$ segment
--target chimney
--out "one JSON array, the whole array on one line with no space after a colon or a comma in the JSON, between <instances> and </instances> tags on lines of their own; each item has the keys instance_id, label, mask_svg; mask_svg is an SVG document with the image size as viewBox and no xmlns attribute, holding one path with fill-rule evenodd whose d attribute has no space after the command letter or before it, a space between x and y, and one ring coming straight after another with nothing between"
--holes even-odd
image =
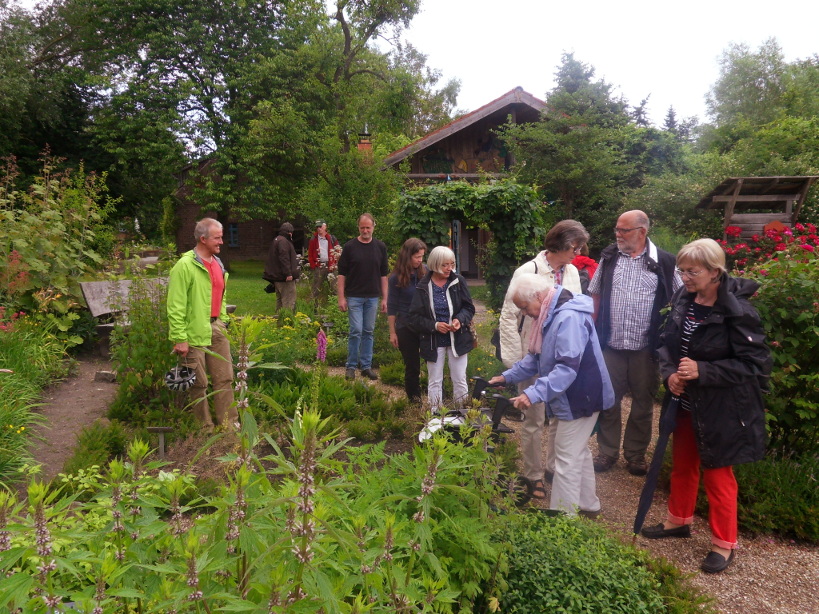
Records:
<instances>
[{"instance_id":1,"label":"chimney","mask_svg":"<svg viewBox=\"0 0 819 614\"><path fill-rule=\"evenodd\" d=\"M358 150L366 160L370 161L372 157L372 144L370 140L370 135L367 128L366 123L365 125L364 132L358 134L359 138L359 141L357 146Z\"/></svg>"}]
</instances>

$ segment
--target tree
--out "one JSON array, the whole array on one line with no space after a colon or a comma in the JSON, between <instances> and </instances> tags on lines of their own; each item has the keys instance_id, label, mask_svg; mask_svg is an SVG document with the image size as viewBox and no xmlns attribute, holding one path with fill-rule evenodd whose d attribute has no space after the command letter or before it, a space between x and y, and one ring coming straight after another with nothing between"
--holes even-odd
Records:
<instances>
[{"instance_id":1,"label":"tree","mask_svg":"<svg viewBox=\"0 0 819 614\"><path fill-rule=\"evenodd\" d=\"M754 126L769 123L784 112L784 101L786 66L783 53L775 38L766 40L755 53L745 44L733 44L724 52L720 61L720 76L706 97L706 102L709 115L717 127L724 127L745 121Z\"/></svg>"}]
</instances>

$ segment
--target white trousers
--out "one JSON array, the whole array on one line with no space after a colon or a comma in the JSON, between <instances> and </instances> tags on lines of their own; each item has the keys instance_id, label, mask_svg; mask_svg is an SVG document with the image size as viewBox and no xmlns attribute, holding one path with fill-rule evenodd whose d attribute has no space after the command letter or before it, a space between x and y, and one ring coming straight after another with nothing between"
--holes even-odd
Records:
<instances>
[{"instance_id":1,"label":"white trousers","mask_svg":"<svg viewBox=\"0 0 819 614\"><path fill-rule=\"evenodd\" d=\"M542 442L546 420L545 403L537 403L530 406L524 413L524 420L521 426L520 435L521 452L524 477L531 481L540 481L544 479L544 466L542 460ZM555 463L554 448L554 441L557 428L557 420L553 418L547 428L547 452L546 467L549 471L554 472ZM534 377L517 385L519 394L534 383L537 378Z\"/></svg>"},{"instance_id":2,"label":"white trousers","mask_svg":"<svg viewBox=\"0 0 819 614\"><path fill-rule=\"evenodd\" d=\"M593 512L600 511L601 505L596 493L596 482L591 452L588 446L590 437L598 418L598 411L591 416L570 420L558 420L557 431L555 439L555 472L551 494L550 508L564 511L570 515L576 515L578 510Z\"/></svg>"},{"instance_id":3,"label":"white trousers","mask_svg":"<svg viewBox=\"0 0 819 614\"><path fill-rule=\"evenodd\" d=\"M460 408L469 395L466 376L468 361L468 354L455 357L451 347L439 347L437 362L427 361L428 377L428 401L433 412L438 412L442 401L444 365L448 356L450 376L453 384L453 397L455 406Z\"/></svg>"}]
</instances>

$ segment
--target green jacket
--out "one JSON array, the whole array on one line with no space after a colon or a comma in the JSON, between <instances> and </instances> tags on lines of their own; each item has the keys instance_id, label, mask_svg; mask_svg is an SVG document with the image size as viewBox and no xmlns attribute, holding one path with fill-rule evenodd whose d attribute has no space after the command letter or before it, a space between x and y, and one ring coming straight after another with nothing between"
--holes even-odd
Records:
<instances>
[{"instance_id":1,"label":"green jacket","mask_svg":"<svg viewBox=\"0 0 819 614\"><path fill-rule=\"evenodd\" d=\"M167 313L169 324L169 339L174 344L186 342L193 346L208 347L212 344L211 333L210 312L212 287L208 270L193 249L183 254L171 270L169 276L167 299ZM223 294L219 319L225 322L229 321L226 310L225 294ZM226 288L228 275L220 259L214 256L223 271Z\"/></svg>"}]
</instances>

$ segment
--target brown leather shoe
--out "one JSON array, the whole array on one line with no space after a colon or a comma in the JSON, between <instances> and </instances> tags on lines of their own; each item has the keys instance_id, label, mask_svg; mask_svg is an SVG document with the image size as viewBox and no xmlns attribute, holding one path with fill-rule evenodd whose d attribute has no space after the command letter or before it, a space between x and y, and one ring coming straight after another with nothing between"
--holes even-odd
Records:
<instances>
[{"instance_id":1,"label":"brown leather shoe","mask_svg":"<svg viewBox=\"0 0 819 614\"><path fill-rule=\"evenodd\" d=\"M593 461L594 471L599 473L608 471L613 467L617 459L614 457L609 456L602 453L600 453L594 457Z\"/></svg>"},{"instance_id":2,"label":"brown leather shoe","mask_svg":"<svg viewBox=\"0 0 819 614\"><path fill-rule=\"evenodd\" d=\"M626 467L629 473L636 476L645 476L648 471L648 466L644 458L632 460L626 462Z\"/></svg>"}]
</instances>

